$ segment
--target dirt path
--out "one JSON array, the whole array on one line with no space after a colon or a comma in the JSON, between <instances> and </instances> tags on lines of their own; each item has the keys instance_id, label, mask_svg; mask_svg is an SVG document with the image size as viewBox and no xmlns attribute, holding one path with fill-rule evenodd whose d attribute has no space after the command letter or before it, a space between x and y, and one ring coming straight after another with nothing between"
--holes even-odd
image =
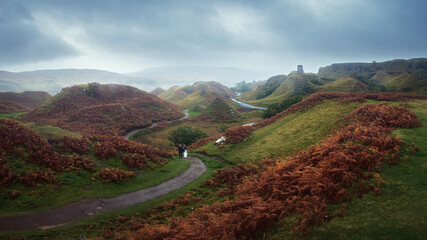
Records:
<instances>
[{"instance_id":1,"label":"dirt path","mask_svg":"<svg viewBox=\"0 0 427 240\"><path fill-rule=\"evenodd\" d=\"M105 198L85 199L78 202L70 203L57 209L51 209L35 213L12 217L6 217L0 218L0 230L14 230L12 231L35 229L37 228L46 229L67 224L76 219L90 217L100 213L112 210L125 208L133 205L138 204L165 194L182 187L201 176L206 171L206 167L200 159L189 156L190 166L186 171L156 186L129 193L123 194L110 198Z\"/></svg>"},{"instance_id":2,"label":"dirt path","mask_svg":"<svg viewBox=\"0 0 427 240\"><path fill-rule=\"evenodd\" d=\"M149 126L141 128L135 129L125 134L123 137L127 139L134 134L139 131L144 130L142 129L147 129L155 127L158 123L156 121ZM189 118L189 115L188 110L184 110L185 116L179 119L169 121L169 123L171 123L177 121L183 120Z\"/></svg>"}]
</instances>

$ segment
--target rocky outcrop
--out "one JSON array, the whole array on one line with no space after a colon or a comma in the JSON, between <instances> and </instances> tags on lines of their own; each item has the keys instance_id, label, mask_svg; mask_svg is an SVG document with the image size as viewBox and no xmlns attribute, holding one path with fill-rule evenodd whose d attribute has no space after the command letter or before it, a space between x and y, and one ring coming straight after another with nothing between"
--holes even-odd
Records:
<instances>
[{"instance_id":1,"label":"rocky outcrop","mask_svg":"<svg viewBox=\"0 0 427 240\"><path fill-rule=\"evenodd\" d=\"M336 79L351 76L355 74L364 73L375 73L381 71L388 73L409 73L414 71L418 69L422 69L427 70L427 58L414 58L416 59L403 60L401 59L383 62L377 63L378 62L366 63L344 63L334 64L324 67L319 68L318 75L319 77L324 78Z\"/></svg>"}]
</instances>

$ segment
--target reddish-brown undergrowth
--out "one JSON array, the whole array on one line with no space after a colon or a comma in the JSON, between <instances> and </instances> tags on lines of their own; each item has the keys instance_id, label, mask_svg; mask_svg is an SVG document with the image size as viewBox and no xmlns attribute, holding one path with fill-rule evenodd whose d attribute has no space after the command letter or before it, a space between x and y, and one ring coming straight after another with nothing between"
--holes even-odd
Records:
<instances>
[{"instance_id":1,"label":"reddish-brown undergrowth","mask_svg":"<svg viewBox=\"0 0 427 240\"><path fill-rule=\"evenodd\" d=\"M43 106L21 117L24 121L38 122L50 125L56 126L87 135L96 134L120 136L133 129L150 125L154 121L159 121L175 119L182 117L182 110L177 106L152 95L129 86L109 84L105 85L93 84L93 90L78 86L75 86L63 89L60 94L51 101L48 106Z\"/></svg>"},{"instance_id":2,"label":"reddish-brown undergrowth","mask_svg":"<svg viewBox=\"0 0 427 240\"><path fill-rule=\"evenodd\" d=\"M110 157L116 156L120 153L126 153L122 157L123 161L128 167L135 168L143 168L149 165L145 162L148 160L154 163L162 165L166 163L166 160L162 158L169 158L173 157L172 153L167 151L161 150L149 145L143 144L128 140L122 137L106 136L98 135L94 135L90 137L93 141L98 141L94 147L95 155L103 159L106 159Z\"/></svg>"},{"instance_id":3,"label":"reddish-brown undergrowth","mask_svg":"<svg viewBox=\"0 0 427 240\"><path fill-rule=\"evenodd\" d=\"M105 169L104 169L98 172L98 177L104 182L116 182L125 180L131 178L135 176L135 173L132 171L126 171L115 168L107 169L109 168Z\"/></svg>"},{"instance_id":4,"label":"reddish-brown undergrowth","mask_svg":"<svg viewBox=\"0 0 427 240\"><path fill-rule=\"evenodd\" d=\"M249 166L243 171L241 167L234 170L222 170L215 178L238 180L242 183L236 186L235 196L229 200L200 208L184 218L172 218L168 225L151 225L145 224L143 228L127 234L126 238L139 239L250 239L255 234L266 229L284 216L297 216L300 222L293 230L305 234L309 225L321 223L327 221L332 217L332 213L328 212L326 205L347 202L355 194L364 194L370 191L380 193L381 176L376 172L382 164L394 164L400 160L399 154L405 144L401 139L389 135L395 127L416 127L421 125L417 117L406 109L399 107L388 106L384 104L369 104L361 107L349 115L350 123L318 144L269 166L264 172L253 169ZM241 177L249 172L256 174L251 177ZM222 183L208 183L214 186ZM240 172L242 176L237 176Z\"/></svg>"},{"instance_id":5,"label":"reddish-brown undergrowth","mask_svg":"<svg viewBox=\"0 0 427 240\"><path fill-rule=\"evenodd\" d=\"M238 143L244 140L250 135L252 131L252 127L250 126L240 126L236 127L227 129L224 133L225 139L226 137L225 143L229 143L231 144L235 143Z\"/></svg>"},{"instance_id":6,"label":"reddish-brown undergrowth","mask_svg":"<svg viewBox=\"0 0 427 240\"><path fill-rule=\"evenodd\" d=\"M88 138L84 137L80 139L66 136L56 141L49 142L45 139L43 139L27 127L14 120L0 119L0 189L16 182L29 186L35 186L38 182L56 183L56 173L64 171L73 171L77 168L81 168L93 173L95 172L94 163L92 157L88 154L92 147L92 143ZM121 137L93 135L90 140L97 142L94 147L95 155L101 158L107 158L113 156L122 158L124 164L131 168L137 168L154 167L157 165L163 165L168 161L163 158L169 158L173 155L169 152L163 151L148 145L133 142ZM38 165L37 169L24 173L14 173L14 169L7 164L8 159L15 159L15 157L26 164L34 164ZM49 170L39 170L45 168Z\"/></svg>"}]
</instances>

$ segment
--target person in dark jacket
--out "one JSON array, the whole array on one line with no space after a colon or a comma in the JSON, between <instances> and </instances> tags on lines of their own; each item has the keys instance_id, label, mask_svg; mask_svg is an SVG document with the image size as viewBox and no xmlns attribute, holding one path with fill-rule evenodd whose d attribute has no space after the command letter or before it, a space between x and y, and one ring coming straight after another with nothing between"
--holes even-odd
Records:
<instances>
[{"instance_id":1,"label":"person in dark jacket","mask_svg":"<svg viewBox=\"0 0 427 240\"><path fill-rule=\"evenodd\" d=\"M182 158L183 156L184 149L181 144L180 146L179 144L178 148L179 158Z\"/></svg>"}]
</instances>

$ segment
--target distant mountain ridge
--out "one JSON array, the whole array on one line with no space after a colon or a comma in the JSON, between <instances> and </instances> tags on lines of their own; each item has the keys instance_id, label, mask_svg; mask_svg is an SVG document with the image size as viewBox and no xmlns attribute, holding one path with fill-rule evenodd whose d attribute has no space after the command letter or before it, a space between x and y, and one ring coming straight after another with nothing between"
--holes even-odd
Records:
<instances>
[{"instance_id":1,"label":"distant mountain ridge","mask_svg":"<svg viewBox=\"0 0 427 240\"><path fill-rule=\"evenodd\" d=\"M55 69L51 70L41 70L21 72L17 73L4 71L0 71L0 91L20 92L23 91L46 91L52 94L56 94L63 88L79 84L85 84L91 82L97 82L103 84L112 83L138 86L142 90L146 90L154 88L158 83L153 81L146 80L144 81L138 78L126 76L122 74L101 70L91 69Z\"/></svg>"},{"instance_id":2,"label":"distant mountain ridge","mask_svg":"<svg viewBox=\"0 0 427 240\"><path fill-rule=\"evenodd\" d=\"M79 84L84 84L92 82L97 82L103 84L111 83L129 85L143 90L149 92L157 87L168 88L174 85L186 85L201 81L214 81L232 84L245 80L254 80L263 79L265 75L243 69L231 67L159 67L155 68L150 68L132 73L117 73L103 70L91 69L58 69L17 72L0 71L0 91L9 92L36 91L46 91L52 94L56 94L63 88Z\"/></svg>"}]
</instances>

